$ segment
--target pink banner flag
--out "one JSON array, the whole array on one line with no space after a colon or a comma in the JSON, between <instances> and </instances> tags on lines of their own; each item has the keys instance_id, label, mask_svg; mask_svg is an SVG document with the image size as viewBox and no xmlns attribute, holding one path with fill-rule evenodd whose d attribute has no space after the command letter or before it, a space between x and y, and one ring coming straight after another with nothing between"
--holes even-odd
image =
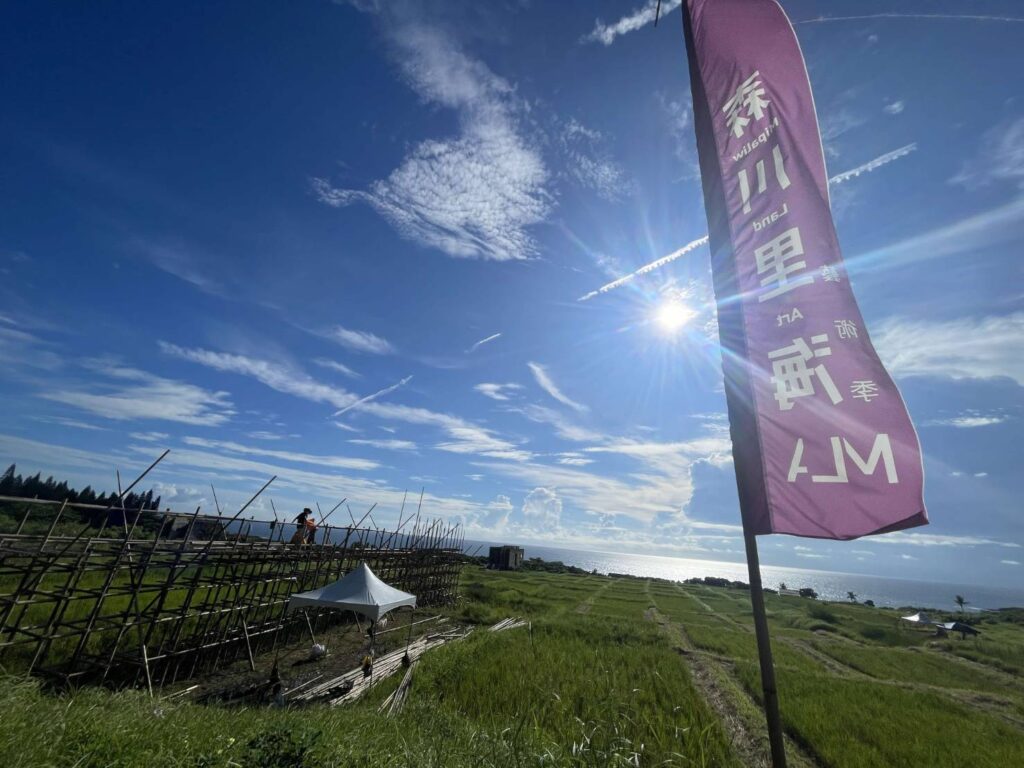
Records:
<instances>
[{"instance_id":1,"label":"pink banner flag","mask_svg":"<svg viewBox=\"0 0 1024 768\"><path fill-rule=\"evenodd\" d=\"M792 26L776 0L685 0L684 15L696 130L708 222L735 467L745 528L754 534L783 533L817 538L846 539L927 524L919 441L899 392L875 352L848 281L831 214L827 177L814 103L803 58Z\"/></svg>"}]
</instances>

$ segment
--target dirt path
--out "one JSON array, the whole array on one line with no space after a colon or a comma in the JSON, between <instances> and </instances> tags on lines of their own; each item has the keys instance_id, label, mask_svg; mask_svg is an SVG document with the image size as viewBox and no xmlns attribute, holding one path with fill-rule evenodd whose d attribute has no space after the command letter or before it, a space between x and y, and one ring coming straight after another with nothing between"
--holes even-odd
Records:
<instances>
[{"instance_id":1,"label":"dirt path","mask_svg":"<svg viewBox=\"0 0 1024 768\"><path fill-rule=\"evenodd\" d=\"M596 590L588 597L576 607L575 611L580 614L586 614L590 612L597 598L612 585L611 580L606 580L602 586Z\"/></svg>"},{"instance_id":2,"label":"dirt path","mask_svg":"<svg viewBox=\"0 0 1024 768\"><path fill-rule=\"evenodd\" d=\"M645 618L658 624L668 636L688 668L696 688L721 721L736 754L744 765L753 768L770 768L771 764L768 740L765 728L763 711L743 689L731 673L729 660L696 650L681 624L672 621L655 607L645 611ZM818 768L819 764L793 741L785 736L787 754L793 768Z\"/></svg>"}]
</instances>

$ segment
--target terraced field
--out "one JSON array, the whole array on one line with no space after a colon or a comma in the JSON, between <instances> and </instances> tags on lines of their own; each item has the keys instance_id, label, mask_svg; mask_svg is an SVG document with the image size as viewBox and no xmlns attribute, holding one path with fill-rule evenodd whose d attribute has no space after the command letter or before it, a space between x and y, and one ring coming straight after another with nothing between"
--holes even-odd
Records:
<instances>
[{"instance_id":1,"label":"terraced field","mask_svg":"<svg viewBox=\"0 0 1024 768\"><path fill-rule=\"evenodd\" d=\"M533 572L497 573L469 567L463 575L460 603L449 612L457 622L486 625L512 615L528 619L529 626L497 634L483 631L427 655L419 665L405 711L391 719L378 714L377 707L399 681L382 684L365 699L344 709L234 708L175 700L153 701L139 691L107 692L93 689L60 696L42 693L35 682L9 677L0 688L0 763L9 766L66 765L230 766L269 765L330 766L765 766L767 749L748 596L744 590L633 579ZM1024 687L1017 672L1024 664L1024 630L1020 615L984 625L982 638L961 641L897 628L894 611L767 595L789 761L796 766L1024 765Z\"/></svg>"}]
</instances>

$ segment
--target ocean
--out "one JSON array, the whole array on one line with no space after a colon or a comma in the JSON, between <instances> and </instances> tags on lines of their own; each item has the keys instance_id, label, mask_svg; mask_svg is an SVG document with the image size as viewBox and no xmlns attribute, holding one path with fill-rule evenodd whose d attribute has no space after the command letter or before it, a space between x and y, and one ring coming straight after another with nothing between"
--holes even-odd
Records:
<instances>
[{"instance_id":1,"label":"ocean","mask_svg":"<svg viewBox=\"0 0 1024 768\"><path fill-rule=\"evenodd\" d=\"M969 602L968 610L989 610L1007 607L1024 607L1024 590L951 582L924 581L805 569L761 565L762 585L774 589L783 581L791 590L811 586L823 600L846 601L849 590L856 594L858 601L870 599L878 606L924 608L955 611L954 595L960 594ZM544 546L523 545L526 558L538 557L548 561L558 561L602 574L617 573L679 581L710 576L749 583L746 563L679 558L675 557L586 551ZM486 555L489 542L466 542L465 550L470 553L480 547L478 554Z\"/></svg>"}]
</instances>

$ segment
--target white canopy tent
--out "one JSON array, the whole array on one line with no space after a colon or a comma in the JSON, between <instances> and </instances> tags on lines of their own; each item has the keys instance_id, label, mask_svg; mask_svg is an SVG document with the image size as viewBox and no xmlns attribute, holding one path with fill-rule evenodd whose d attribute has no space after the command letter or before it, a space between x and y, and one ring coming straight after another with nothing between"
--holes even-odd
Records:
<instances>
[{"instance_id":1,"label":"white canopy tent","mask_svg":"<svg viewBox=\"0 0 1024 768\"><path fill-rule=\"evenodd\" d=\"M383 616L391 611L401 607L416 608L416 596L402 591L390 586L378 578L365 563L360 563L356 568L337 581L317 589L293 595L289 598L288 611L298 608L321 608L326 607L352 611L366 617L375 623Z\"/></svg>"},{"instance_id":2,"label":"white canopy tent","mask_svg":"<svg viewBox=\"0 0 1024 768\"><path fill-rule=\"evenodd\" d=\"M900 620L910 623L925 626L936 624L927 613L921 612L908 616L901 617Z\"/></svg>"}]
</instances>

